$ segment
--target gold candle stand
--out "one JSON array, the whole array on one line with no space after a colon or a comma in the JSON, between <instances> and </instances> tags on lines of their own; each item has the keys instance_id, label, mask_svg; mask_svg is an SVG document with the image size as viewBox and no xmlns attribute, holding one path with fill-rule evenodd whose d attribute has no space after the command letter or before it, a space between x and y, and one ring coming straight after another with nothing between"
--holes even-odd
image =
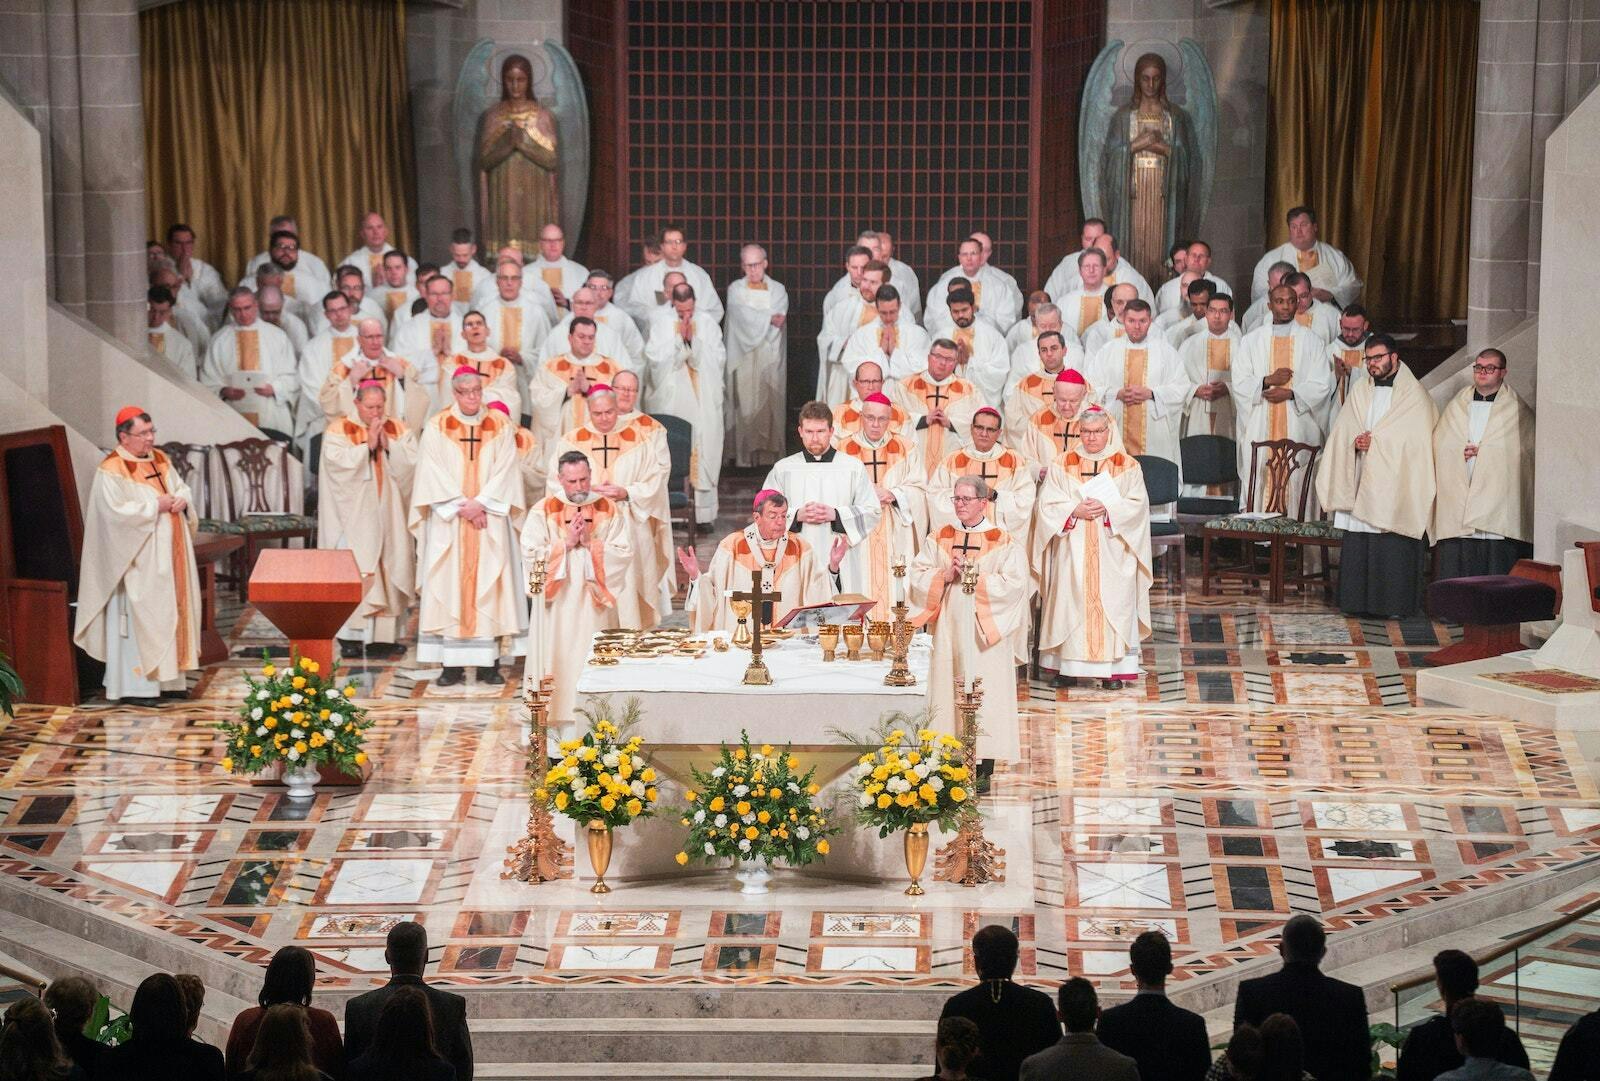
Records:
<instances>
[{"instance_id":1,"label":"gold candle stand","mask_svg":"<svg viewBox=\"0 0 1600 1081\"><path fill-rule=\"evenodd\" d=\"M935 879L970 886L1005 881L1005 852L986 839L978 806L978 789L976 741L977 737L977 713L983 699L982 678L974 678L969 690L964 688L960 679L955 680L955 707L960 718L963 764L966 768L969 796L960 813L960 825L957 835L937 852Z\"/></svg>"}]
</instances>

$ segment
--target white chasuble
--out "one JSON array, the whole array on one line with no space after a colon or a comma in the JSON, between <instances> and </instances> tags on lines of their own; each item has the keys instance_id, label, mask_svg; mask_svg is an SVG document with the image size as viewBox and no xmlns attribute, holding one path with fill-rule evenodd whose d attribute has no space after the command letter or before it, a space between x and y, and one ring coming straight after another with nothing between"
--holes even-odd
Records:
<instances>
[{"instance_id":1,"label":"white chasuble","mask_svg":"<svg viewBox=\"0 0 1600 1081\"><path fill-rule=\"evenodd\" d=\"M754 573L760 571L763 591L777 591L781 596L774 606L774 621L794 608L828 602L835 594L834 582L826 570L826 559L819 560L805 542L790 532L770 542L761 537L754 524L726 536L719 544L706 570L691 583L684 604L692 632L735 631L736 621L728 596L732 591L749 591Z\"/></svg>"},{"instance_id":2,"label":"white chasuble","mask_svg":"<svg viewBox=\"0 0 1600 1081\"><path fill-rule=\"evenodd\" d=\"M322 436L318 509L318 547L352 550L365 585L362 600L337 636L364 642L395 643L404 629L406 613L415 594L416 561L414 543L407 526L411 487L416 463L417 441L414 432L395 419L384 419L385 447L376 453L368 448L366 423L350 416L328 424Z\"/></svg>"}]
</instances>

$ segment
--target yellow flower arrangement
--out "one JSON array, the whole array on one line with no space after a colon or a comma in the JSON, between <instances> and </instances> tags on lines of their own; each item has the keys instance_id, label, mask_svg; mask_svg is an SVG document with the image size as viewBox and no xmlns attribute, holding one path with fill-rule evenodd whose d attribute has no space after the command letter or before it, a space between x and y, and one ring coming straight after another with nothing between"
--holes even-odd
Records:
<instances>
[{"instance_id":1,"label":"yellow flower arrangement","mask_svg":"<svg viewBox=\"0 0 1600 1081\"><path fill-rule=\"evenodd\" d=\"M363 748L365 733L373 724L365 709L351 702L357 692L354 683L339 684L337 662L326 677L321 675L319 663L303 656L280 668L264 657L257 674L245 673L246 695L234 718L218 722L217 726L227 737L220 764L227 773L255 774L279 762L286 766L333 765L352 775L368 760Z\"/></svg>"},{"instance_id":2,"label":"yellow flower arrangement","mask_svg":"<svg viewBox=\"0 0 1600 1081\"><path fill-rule=\"evenodd\" d=\"M620 726L604 716L592 717L589 730L580 738L559 743L560 759L548 769L533 796L552 808L584 825L598 820L610 828L622 827L638 819L651 817L658 793L644 778L656 779L641 753L643 742L639 737L623 738L624 728L632 725L630 720ZM636 710L630 706L630 716L636 716Z\"/></svg>"},{"instance_id":3,"label":"yellow flower arrangement","mask_svg":"<svg viewBox=\"0 0 1600 1081\"><path fill-rule=\"evenodd\" d=\"M860 824L877 828L881 838L919 823L937 822L945 831L953 831L969 795L959 782L967 780L967 771L960 761L961 745L955 737L924 728L911 733L898 728L886 733L878 750L861 755L851 774L857 789L857 817Z\"/></svg>"},{"instance_id":4,"label":"yellow flower arrangement","mask_svg":"<svg viewBox=\"0 0 1600 1081\"><path fill-rule=\"evenodd\" d=\"M820 790L813 780L814 769L800 773L798 759L786 748L777 753L770 744L752 748L747 734L742 732L738 746L722 746L717 764L706 771L690 767L696 787L685 793L686 809L683 823L689 828L683 850L674 857L681 866L693 859L710 861L728 857L738 861L781 860L791 867L803 866L827 854L827 836L837 831L811 800Z\"/></svg>"}]
</instances>

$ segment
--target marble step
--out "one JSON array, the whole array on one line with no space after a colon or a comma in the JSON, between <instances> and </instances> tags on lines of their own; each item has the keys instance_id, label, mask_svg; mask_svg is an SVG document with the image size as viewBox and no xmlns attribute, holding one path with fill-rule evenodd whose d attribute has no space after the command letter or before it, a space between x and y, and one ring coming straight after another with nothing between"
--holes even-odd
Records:
<instances>
[{"instance_id":1,"label":"marble step","mask_svg":"<svg viewBox=\"0 0 1600 1081\"><path fill-rule=\"evenodd\" d=\"M502 1081L536 1081L540 1079L561 1079L565 1081L655 1081L659 1079L685 1079L689 1081L748 1081L755 1074L765 1077L789 1079L825 1079L829 1081L886 1081L927 1077L931 1066L894 1063L832 1063L809 1060L786 1062L762 1059L755 1069L748 1060L733 1063L656 1061L632 1061L598 1064L563 1062L497 1063L474 1062L474 1077Z\"/></svg>"},{"instance_id":2,"label":"marble step","mask_svg":"<svg viewBox=\"0 0 1600 1081\"><path fill-rule=\"evenodd\" d=\"M482 1062L522 1063L534 1055L546 1063L564 1062L614 1065L627 1071L626 1061L610 1062L606 1055L645 1052L658 1061L742 1063L758 1045L762 1061L771 1059L839 1064L873 1061L931 1064L937 1021L848 1016L795 1018L770 1016L758 1018L662 1018L658 1017L580 1018L475 1018L471 1023L475 1059Z\"/></svg>"},{"instance_id":3,"label":"marble step","mask_svg":"<svg viewBox=\"0 0 1600 1081\"><path fill-rule=\"evenodd\" d=\"M905 1019L937 1019L951 989L820 989L801 987L635 987L497 988L468 994L468 1013L474 1019L525 1019L530 1017L587 1020L598 1018L640 1018L768 1019L775 1018L891 1017Z\"/></svg>"}]
</instances>

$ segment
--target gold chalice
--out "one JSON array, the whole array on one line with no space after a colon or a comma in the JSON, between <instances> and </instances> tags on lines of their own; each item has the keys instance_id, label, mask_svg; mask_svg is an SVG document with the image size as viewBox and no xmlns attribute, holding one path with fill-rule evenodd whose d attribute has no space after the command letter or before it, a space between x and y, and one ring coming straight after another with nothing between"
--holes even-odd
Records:
<instances>
[{"instance_id":1,"label":"gold chalice","mask_svg":"<svg viewBox=\"0 0 1600 1081\"><path fill-rule=\"evenodd\" d=\"M730 606L736 617L736 626L732 639L733 647L741 649L749 649L752 643L752 637L749 620L752 610L751 602L735 600L730 602Z\"/></svg>"},{"instance_id":2,"label":"gold chalice","mask_svg":"<svg viewBox=\"0 0 1600 1081\"><path fill-rule=\"evenodd\" d=\"M858 661L860 657L860 652L865 636L860 623L849 623L844 626L842 634L847 651L847 659L851 661Z\"/></svg>"},{"instance_id":3,"label":"gold chalice","mask_svg":"<svg viewBox=\"0 0 1600 1081\"><path fill-rule=\"evenodd\" d=\"M842 630L841 626L837 624L824 624L819 627L818 638L821 646L823 661L828 662L834 661Z\"/></svg>"},{"instance_id":4,"label":"gold chalice","mask_svg":"<svg viewBox=\"0 0 1600 1081\"><path fill-rule=\"evenodd\" d=\"M872 660L877 661L883 660L885 648L888 642L890 634L890 623L882 621L872 621L868 624L866 637Z\"/></svg>"}]
</instances>

